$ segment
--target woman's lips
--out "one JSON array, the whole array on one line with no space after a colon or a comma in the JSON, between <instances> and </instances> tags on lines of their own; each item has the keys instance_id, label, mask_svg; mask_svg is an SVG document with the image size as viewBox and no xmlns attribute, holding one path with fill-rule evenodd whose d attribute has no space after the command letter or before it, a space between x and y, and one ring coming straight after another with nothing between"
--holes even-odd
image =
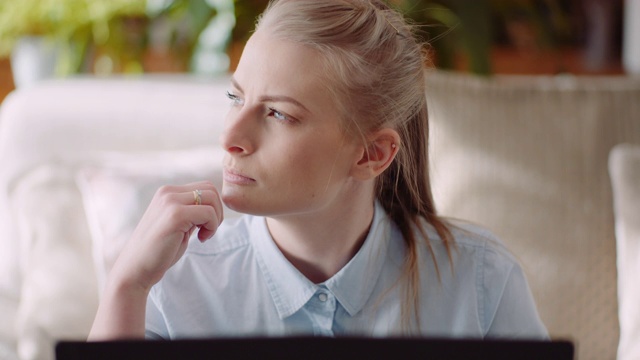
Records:
<instances>
[{"instance_id":1,"label":"woman's lips","mask_svg":"<svg viewBox=\"0 0 640 360\"><path fill-rule=\"evenodd\" d=\"M256 183L255 179L245 176L231 169L227 169L225 168L223 172L223 180L228 183L236 184L241 185L247 185Z\"/></svg>"}]
</instances>

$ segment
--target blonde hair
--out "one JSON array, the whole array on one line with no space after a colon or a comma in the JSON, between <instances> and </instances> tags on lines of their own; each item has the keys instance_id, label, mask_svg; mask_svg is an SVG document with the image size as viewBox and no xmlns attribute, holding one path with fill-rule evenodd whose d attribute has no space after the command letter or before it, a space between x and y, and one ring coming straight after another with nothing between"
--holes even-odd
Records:
<instances>
[{"instance_id":1,"label":"blonde hair","mask_svg":"<svg viewBox=\"0 0 640 360\"><path fill-rule=\"evenodd\" d=\"M419 268L418 241L425 241L439 277L440 273L423 221L432 225L446 246L451 265L451 252L454 242L448 224L437 215L430 187L428 159L428 118L426 97L425 68L426 58L424 48L403 16L379 0L273 0L259 19L256 30L265 29L278 38L301 43L316 49L321 53L329 81L328 85L342 114L347 131L361 136L381 128L393 128L399 133L401 141L397 155L391 166L376 179L376 197L402 233L407 249L405 261L406 299L402 307L403 323L409 332L412 326L419 324ZM422 235L416 237L416 230Z\"/></svg>"}]
</instances>

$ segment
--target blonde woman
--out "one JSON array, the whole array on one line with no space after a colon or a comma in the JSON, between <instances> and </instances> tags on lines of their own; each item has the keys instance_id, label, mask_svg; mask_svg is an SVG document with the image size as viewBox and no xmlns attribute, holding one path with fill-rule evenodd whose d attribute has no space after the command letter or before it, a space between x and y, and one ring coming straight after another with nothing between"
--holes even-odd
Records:
<instances>
[{"instance_id":1,"label":"blonde woman","mask_svg":"<svg viewBox=\"0 0 640 360\"><path fill-rule=\"evenodd\" d=\"M221 336L342 335L385 336L410 335L487 338L492 337L547 338L546 329L541 322L524 275L518 263L492 235L480 228L450 222L438 216L431 196L427 158L428 123L425 93L425 61L421 45L401 16L379 0L283 0L271 2L247 44L226 95L231 103L221 143L227 153L224 162L224 186L218 190L209 182L164 187L158 191L112 272L89 339L214 337ZM247 215L237 220L223 222L221 201L231 208Z\"/></svg>"}]
</instances>

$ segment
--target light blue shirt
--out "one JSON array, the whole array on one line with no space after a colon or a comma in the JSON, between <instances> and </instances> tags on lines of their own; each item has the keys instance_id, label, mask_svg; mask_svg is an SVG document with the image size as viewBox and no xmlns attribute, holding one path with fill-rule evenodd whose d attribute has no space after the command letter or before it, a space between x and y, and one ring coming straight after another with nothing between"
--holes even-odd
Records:
<instances>
[{"instance_id":1,"label":"light blue shirt","mask_svg":"<svg viewBox=\"0 0 640 360\"><path fill-rule=\"evenodd\" d=\"M185 254L152 289L147 303L146 324L147 337L169 339L234 336L343 335L366 336L395 336L406 334L401 312L405 291L402 280L405 249L401 234L380 205L376 203L373 222L366 240L356 255L333 277L321 284L312 283L285 259L271 237L263 217L246 216L223 223L211 240L201 243L193 237ZM499 337L541 339L547 338L547 332L539 317L523 271L512 255L489 232L465 225L453 230L457 245L453 252L453 270L450 265L446 249L433 229L427 225L429 240L439 267L440 279L425 243L419 245L420 265L418 317L412 316L412 320L419 323L418 335L441 337Z\"/></svg>"}]
</instances>

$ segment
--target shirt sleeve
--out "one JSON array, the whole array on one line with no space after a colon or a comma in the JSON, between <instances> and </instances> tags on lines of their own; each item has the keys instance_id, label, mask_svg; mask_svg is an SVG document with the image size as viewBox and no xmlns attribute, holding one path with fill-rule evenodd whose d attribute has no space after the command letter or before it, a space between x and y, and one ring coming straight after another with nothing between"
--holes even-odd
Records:
<instances>
[{"instance_id":1,"label":"shirt sleeve","mask_svg":"<svg viewBox=\"0 0 640 360\"><path fill-rule=\"evenodd\" d=\"M549 339L547 330L539 316L533 296L521 266L512 256L492 249L487 249L485 255L485 262L483 268L483 287L485 304L483 309L486 338L515 338L537 340Z\"/></svg>"},{"instance_id":2,"label":"shirt sleeve","mask_svg":"<svg viewBox=\"0 0 640 360\"><path fill-rule=\"evenodd\" d=\"M145 338L151 340L161 340L170 339L164 318L163 313L157 305L156 294L156 287L153 287L149 294L146 305L145 328Z\"/></svg>"}]
</instances>

